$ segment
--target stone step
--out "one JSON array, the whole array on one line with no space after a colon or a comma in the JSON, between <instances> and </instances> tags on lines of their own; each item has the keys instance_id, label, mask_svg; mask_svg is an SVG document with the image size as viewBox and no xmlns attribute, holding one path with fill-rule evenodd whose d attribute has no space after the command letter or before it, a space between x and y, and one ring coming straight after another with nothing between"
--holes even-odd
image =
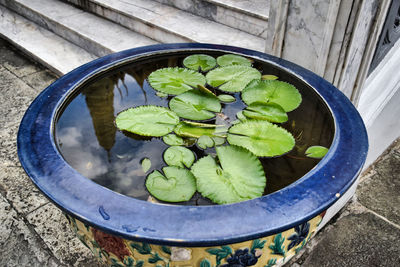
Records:
<instances>
[{"instance_id":1,"label":"stone step","mask_svg":"<svg viewBox=\"0 0 400 267\"><path fill-rule=\"evenodd\" d=\"M268 24L269 6L269 0L154 0L160 3L175 7L201 17L241 30L254 35L266 38Z\"/></svg>"},{"instance_id":2,"label":"stone step","mask_svg":"<svg viewBox=\"0 0 400 267\"><path fill-rule=\"evenodd\" d=\"M56 35L55 34L20 16L0 4L0 36L10 42L19 49L36 61L47 67L57 74L62 75L96 58L96 56Z\"/></svg>"},{"instance_id":3,"label":"stone step","mask_svg":"<svg viewBox=\"0 0 400 267\"><path fill-rule=\"evenodd\" d=\"M0 3L15 11L17 13L62 37L91 53L98 56L103 56L111 53L136 47L154 44L158 42L105 19L75 7L69 4L56 0L42 0L38 1L24 0L0 0Z\"/></svg>"},{"instance_id":4,"label":"stone step","mask_svg":"<svg viewBox=\"0 0 400 267\"><path fill-rule=\"evenodd\" d=\"M228 26L197 16L185 11L150 0L136 0L132 1L120 0L64 0L67 1L124 26L128 28L158 41L166 43L177 42L197 42L206 43L227 44L256 50L263 51L265 46L265 39Z\"/></svg>"}]
</instances>

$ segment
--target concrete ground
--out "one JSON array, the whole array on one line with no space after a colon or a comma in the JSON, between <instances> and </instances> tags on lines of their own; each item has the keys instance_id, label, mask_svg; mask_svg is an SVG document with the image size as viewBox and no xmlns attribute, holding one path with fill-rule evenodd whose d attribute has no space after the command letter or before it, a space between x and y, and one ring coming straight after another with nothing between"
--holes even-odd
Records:
<instances>
[{"instance_id":1,"label":"concrete ground","mask_svg":"<svg viewBox=\"0 0 400 267\"><path fill-rule=\"evenodd\" d=\"M19 124L25 111L33 99L47 86L58 77L44 68L29 61L27 56L22 55L6 42L0 39L0 108L1 112L0 123L0 197L0 266L100 266L90 253L71 232L62 213L37 190L22 169L17 156L16 137ZM400 202L400 141L398 140L362 175L357 192L352 200L296 257L285 266L400 266Z\"/></svg>"}]
</instances>

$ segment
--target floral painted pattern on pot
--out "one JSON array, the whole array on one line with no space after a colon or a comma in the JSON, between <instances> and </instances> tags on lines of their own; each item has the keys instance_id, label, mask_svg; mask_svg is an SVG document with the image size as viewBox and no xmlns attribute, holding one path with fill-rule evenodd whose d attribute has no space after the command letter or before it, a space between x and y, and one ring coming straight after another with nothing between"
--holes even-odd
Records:
<instances>
[{"instance_id":1,"label":"floral painted pattern on pot","mask_svg":"<svg viewBox=\"0 0 400 267\"><path fill-rule=\"evenodd\" d=\"M267 267L280 266L301 250L315 232L316 229L325 214L321 214L306 222L284 232L258 239L227 245L211 247L203 247L183 248L156 245L128 240L108 234L85 224L68 215L67 218L73 230L86 247L88 247L92 252L100 261L113 267L122 267L126 266L133 267L151 266L162 267L184 266L215 267L231 267L260 266Z\"/></svg>"}]
</instances>

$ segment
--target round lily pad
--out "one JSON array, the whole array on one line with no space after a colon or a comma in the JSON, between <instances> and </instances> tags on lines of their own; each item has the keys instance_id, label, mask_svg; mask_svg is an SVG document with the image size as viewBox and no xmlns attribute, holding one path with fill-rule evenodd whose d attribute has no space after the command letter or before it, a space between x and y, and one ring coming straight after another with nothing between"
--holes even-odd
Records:
<instances>
[{"instance_id":1,"label":"round lily pad","mask_svg":"<svg viewBox=\"0 0 400 267\"><path fill-rule=\"evenodd\" d=\"M252 65L252 61L244 57L237 55L231 54L227 54L225 55L220 56L217 58L217 62L219 66L241 65L248 66L250 67Z\"/></svg>"},{"instance_id":2,"label":"round lily pad","mask_svg":"<svg viewBox=\"0 0 400 267\"><path fill-rule=\"evenodd\" d=\"M295 140L291 134L283 128L266 121L255 121L251 120L249 121L245 121L234 125L229 129L227 139L228 143L246 148L256 156L271 157L282 155L292 150L295 144Z\"/></svg>"},{"instance_id":3,"label":"round lily pad","mask_svg":"<svg viewBox=\"0 0 400 267\"><path fill-rule=\"evenodd\" d=\"M179 122L179 117L173 112L167 108L163 107L153 106L138 106L140 107L130 108L118 114L115 120L116 125L119 130L126 131L140 135L145 136L153 136L158 137L163 136L171 132Z\"/></svg>"},{"instance_id":4,"label":"round lily pad","mask_svg":"<svg viewBox=\"0 0 400 267\"><path fill-rule=\"evenodd\" d=\"M297 108L300 104L302 100L301 95L297 89L292 85L288 83L282 81L272 80L255 80L248 84L241 94L242 100L248 105L257 102L264 103L268 103L272 102L278 104L283 108L285 112L291 111Z\"/></svg>"},{"instance_id":5,"label":"round lily pad","mask_svg":"<svg viewBox=\"0 0 400 267\"><path fill-rule=\"evenodd\" d=\"M214 96L195 89L184 93L174 97L169 103L169 108L182 118L194 120L204 120L212 118L216 115L212 112L219 112L221 109L221 105L217 97Z\"/></svg>"},{"instance_id":6,"label":"round lily pad","mask_svg":"<svg viewBox=\"0 0 400 267\"><path fill-rule=\"evenodd\" d=\"M150 159L147 158L143 158L141 161L142 169L145 174L151 167L151 163Z\"/></svg>"},{"instance_id":7,"label":"round lily pad","mask_svg":"<svg viewBox=\"0 0 400 267\"><path fill-rule=\"evenodd\" d=\"M204 149L211 147L213 147L215 144L214 139L206 135L201 136L197 141L197 145L201 148Z\"/></svg>"},{"instance_id":8,"label":"round lily pad","mask_svg":"<svg viewBox=\"0 0 400 267\"><path fill-rule=\"evenodd\" d=\"M183 65L187 68L197 71L201 71L205 72L210 70L215 67L217 63L214 57L208 55L202 54L196 54L186 57L183 61Z\"/></svg>"},{"instance_id":9,"label":"round lily pad","mask_svg":"<svg viewBox=\"0 0 400 267\"><path fill-rule=\"evenodd\" d=\"M172 146L165 150L163 157L165 162L170 166L175 166L179 167L184 168L185 166L189 168L191 167L195 159L195 156L193 152L189 149L185 147L179 146Z\"/></svg>"},{"instance_id":10,"label":"round lily pad","mask_svg":"<svg viewBox=\"0 0 400 267\"><path fill-rule=\"evenodd\" d=\"M218 204L227 204L251 199L262 196L266 185L266 177L261 163L257 157L245 149L235 146L222 146L216 148L218 161L209 155L199 160L192 166L191 170L196 178L197 189L203 196L208 198Z\"/></svg>"},{"instance_id":11,"label":"round lily pad","mask_svg":"<svg viewBox=\"0 0 400 267\"><path fill-rule=\"evenodd\" d=\"M206 75L207 83L212 86L216 87L220 90L228 92L239 92L243 90L249 82L255 79L260 80L262 74L256 69L251 67L239 65L235 65L233 66L229 66L217 68L211 71Z\"/></svg>"},{"instance_id":12,"label":"round lily pad","mask_svg":"<svg viewBox=\"0 0 400 267\"><path fill-rule=\"evenodd\" d=\"M255 102L250 105L244 110L243 111L243 115L247 117L247 118L259 120L266 120L271 122L282 123L287 121L288 117L286 113L283 109L282 107L275 103L268 103L264 104L264 103Z\"/></svg>"},{"instance_id":13,"label":"round lily pad","mask_svg":"<svg viewBox=\"0 0 400 267\"><path fill-rule=\"evenodd\" d=\"M306 156L310 158L312 158L319 159L324 157L328 151L329 149L325 147L321 146L310 146L305 152Z\"/></svg>"},{"instance_id":14,"label":"round lily pad","mask_svg":"<svg viewBox=\"0 0 400 267\"><path fill-rule=\"evenodd\" d=\"M167 134L169 135L163 136L163 140L165 144L172 146L175 146L184 145L184 140L180 137L176 135L172 134Z\"/></svg>"},{"instance_id":15,"label":"round lily pad","mask_svg":"<svg viewBox=\"0 0 400 267\"><path fill-rule=\"evenodd\" d=\"M155 171L148 175L146 182L146 187L150 194L156 198L163 201L170 202L179 202L186 201L190 200L196 191L196 183L195 179L193 175L189 170L173 166L163 168L164 175L158 171Z\"/></svg>"},{"instance_id":16,"label":"round lily pad","mask_svg":"<svg viewBox=\"0 0 400 267\"><path fill-rule=\"evenodd\" d=\"M174 67L176 68L164 68L157 70L153 72L149 75L148 80L151 86L157 91L173 95L177 95L183 93L192 89L198 85L205 85L206 81L203 75L195 71L184 68Z\"/></svg>"}]
</instances>

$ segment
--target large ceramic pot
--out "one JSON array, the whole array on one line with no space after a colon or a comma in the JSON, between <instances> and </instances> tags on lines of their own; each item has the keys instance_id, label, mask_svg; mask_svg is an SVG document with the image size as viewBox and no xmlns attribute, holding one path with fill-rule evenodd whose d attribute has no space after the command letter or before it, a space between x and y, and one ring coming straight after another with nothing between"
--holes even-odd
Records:
<instances>
[{"instance_id":1,"label":"large ceramic pot","mask_svg":"<svg viewBox=\"0 0 400 267\"><path fill-rule=\"evenodd\" d=\"M78 238L103 261L112 266L277 266L287 261L302 248L318 229L330 219L353 193L367 153L367 135L361 118L349 100L337 89L325 80L311 72L290 62L259 52L235 47L207 44L163 44L132 49L106 56L84 65L63 76L43 91L30 106L21 122L18 138L18 152L21 164L36 186L65 213ZM326 139L330 148L325 157L295 181L290 180L282 182L283 187L256 199L228 205L174 205L154 203L127 196L122 191L106 189L107 182L92 181L88 169L99 169L104 162L97 166L95 160L85 162L85 146L81 144L76 155L65 154L67 144L58 139L67 138L77 141L79 137L71 129L62 135L58 127L66 109L77 99L88 107L87 111L76 110L76 114L67 121L72 123L90 113L92 130L79 136L92 135L98 137L95 146L102 149L109 161L117 134L113 124L114 116L123 108L122 99L130 99L128 89L131 85L143 90L146 76L153 70L150 63L162 59L164 63L155 63L155 68L178 64L179 57L194 53L203 53L217 56L224 53L233 53L252 59L263 70L295 85L302 93L303 101L308 99L318 108L312 113L303 113L302 109L294 116L305 122L302 135L309 131L316 131L319 136L328 131ZM121 70L131 70L129 79L121 78ZM313 120L318 120L326 126L313 129ZM103 105L99 115L93 108L97 105ZM144 99L151 96L143 94Z\"/></svg>"}]
</instances>

